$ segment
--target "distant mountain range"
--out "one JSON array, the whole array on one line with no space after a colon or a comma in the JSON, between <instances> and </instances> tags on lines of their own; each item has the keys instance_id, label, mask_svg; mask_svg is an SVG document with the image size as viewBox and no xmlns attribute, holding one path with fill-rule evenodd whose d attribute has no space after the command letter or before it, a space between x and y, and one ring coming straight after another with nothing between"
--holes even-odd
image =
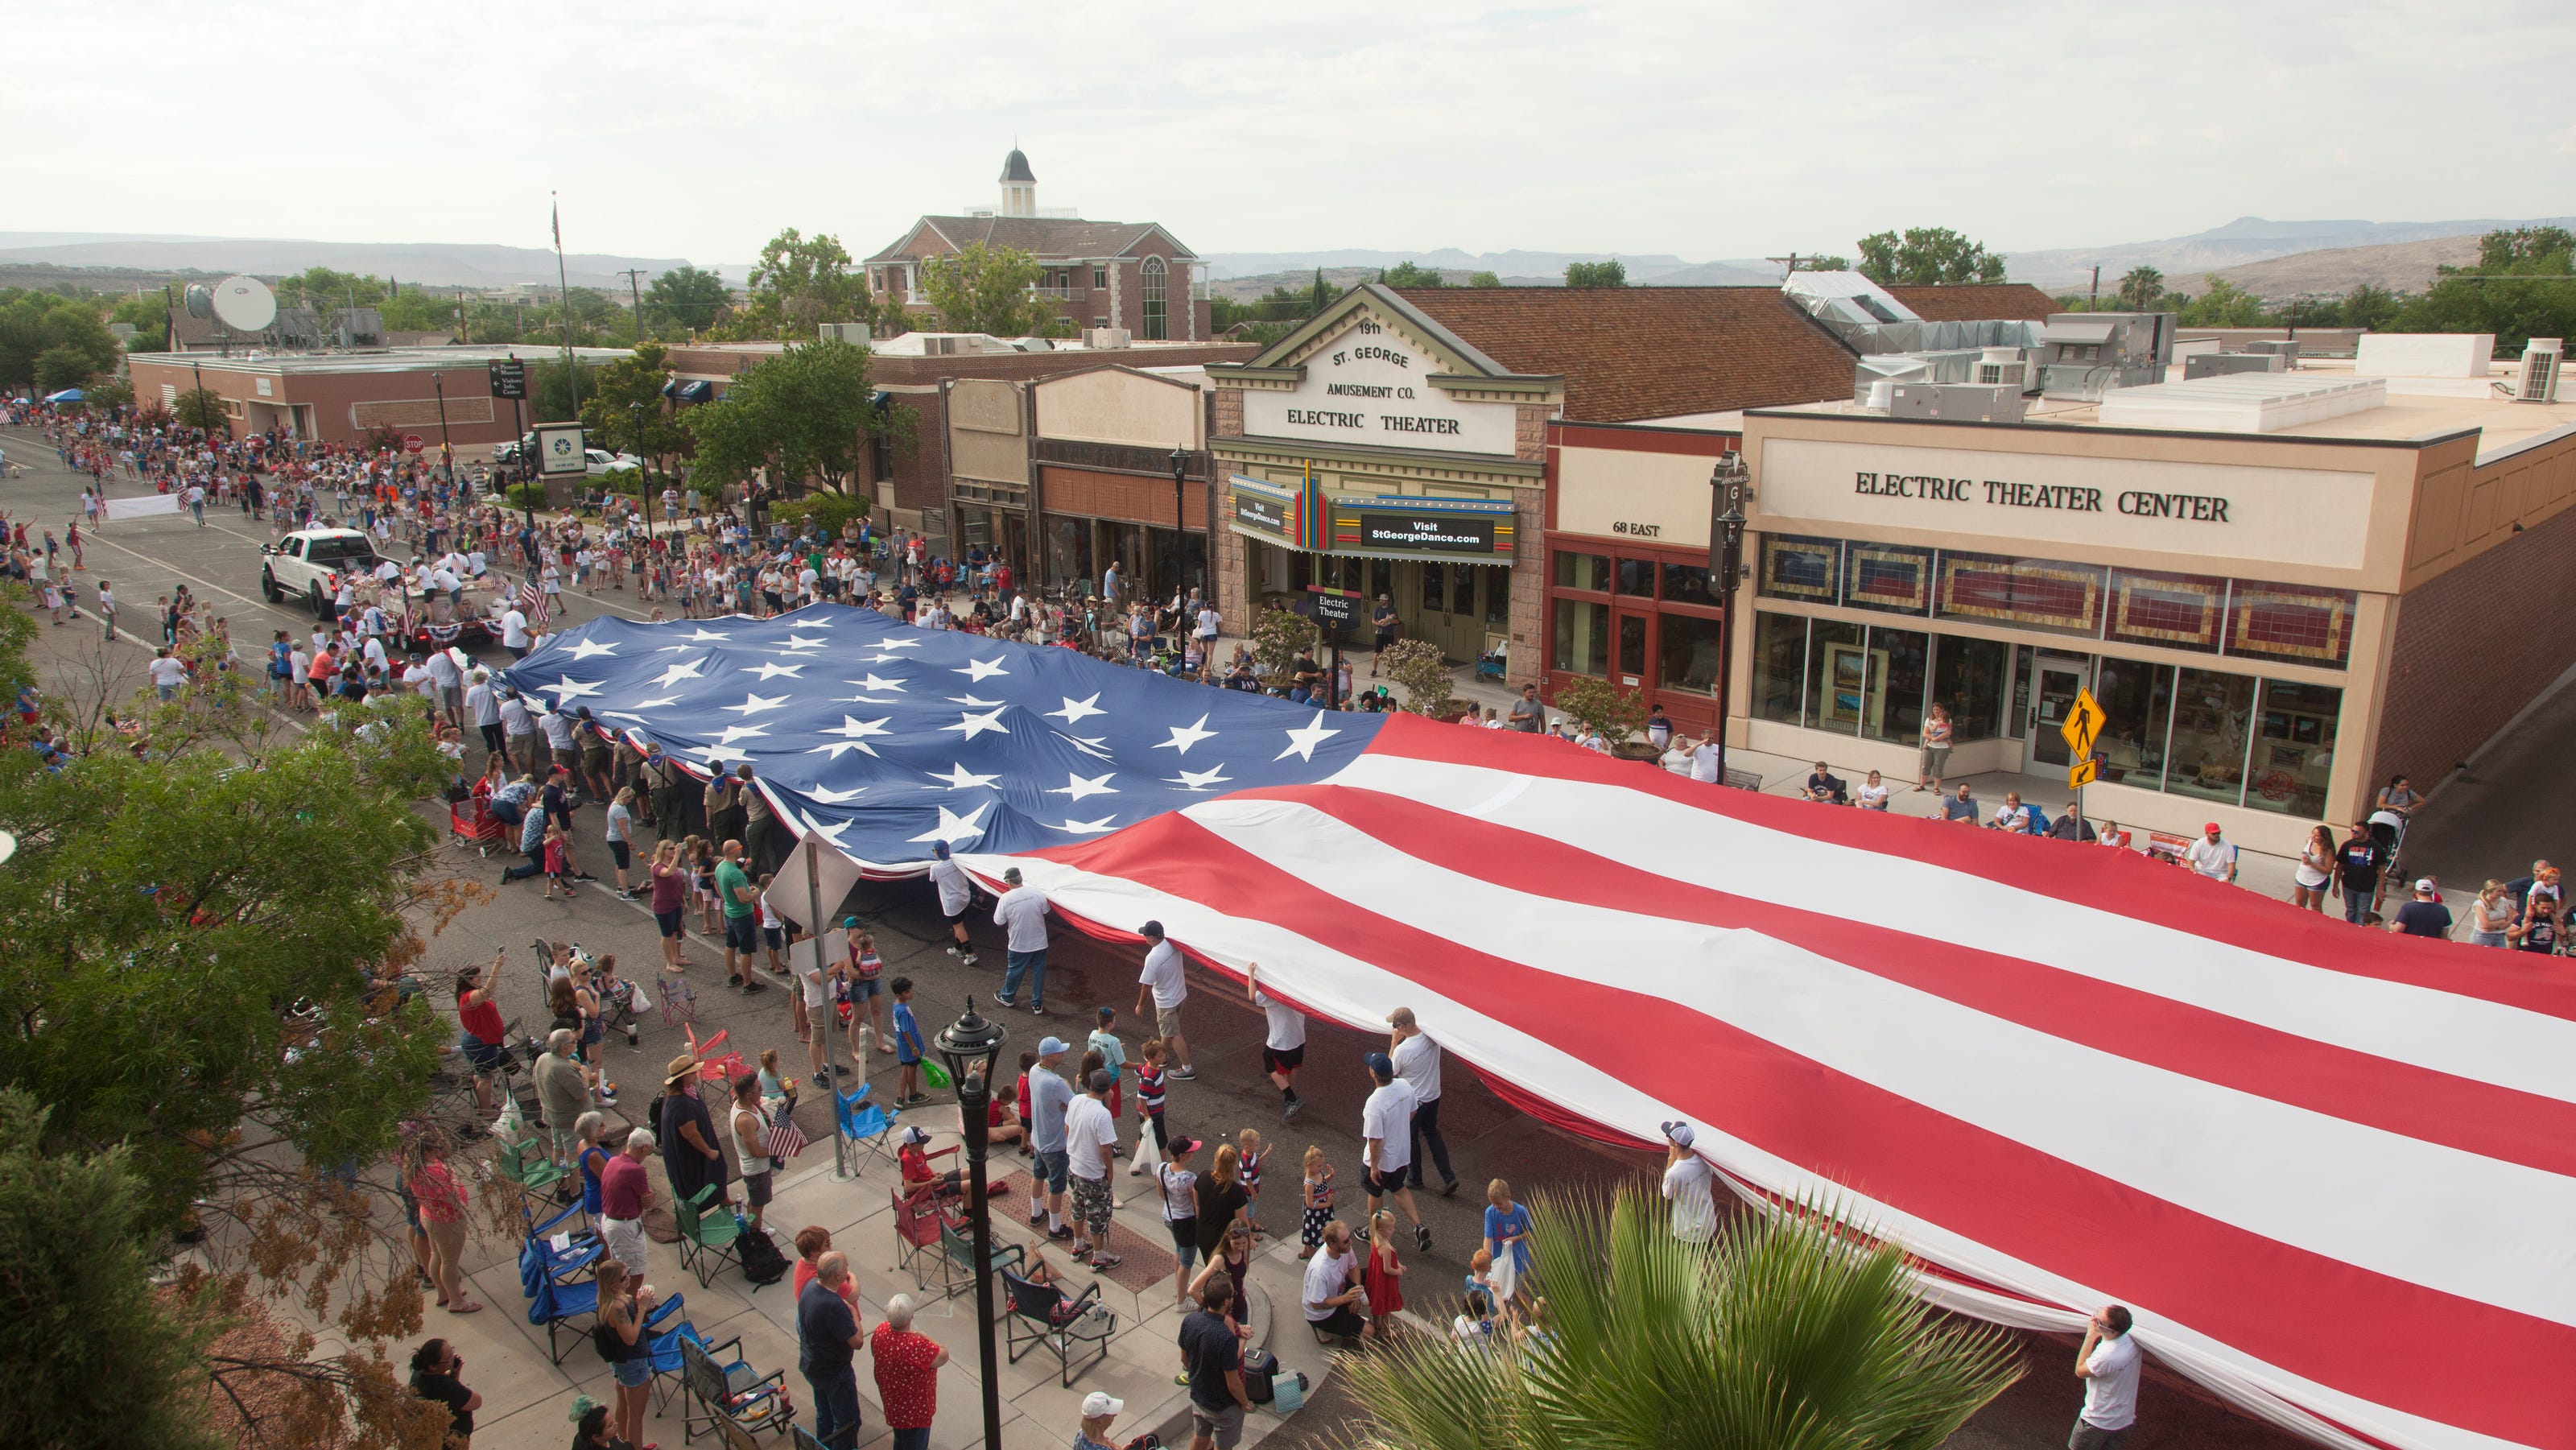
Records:
<instances>
[{"instance_id":1,"label":"distant mountain range","mask_svg":"<svg viewBox=\"0 0 2576 1450\"><path fill-rule=\"evenodd\" d=\"M1207 254L1202 257L1214 279L1262 280L1265 290L1271 279L1301 273L1310 278L1319 266L1331 277L1337 270L1365 269L1370 273L1408 261L1441 271L1446 279L1459 282L1476 271L1492 271L1509 282L1546 285L1560 282L1568 263L1619 259L1632 283L1660 285L1723 285L1778 282L1781 270L1758 259L1693 264L1670 254L1559 253L1519 250L1474 254L1452 247L1412 252L1350 248L1309 252Z\"/></svg>"},{"instance_id":2,"label":"distant mountain range","mask_svg":"<svg viewBox=\"0 0 2576 1450\"><path fill-rule=\"evenodd\" d=\"M2477 219L2412 223L2381 223L2352 220L2276 221L2248 216L2201 233L2164 240L2010 253L2006 259L2010 278L2057 292L2089 284L2093 266L2101 266L2104 290L2109 292L2118 276L2139 265L2153 266L2173 280L2190 275L2220 271L2241 282L2229 269L2302 253L2388 246L2476 236L2492 230L2532 224L2523 220ZM2537 218L2539 224L2569 225L2576 218Z\"/></svg>"},{"instance_id":3,"label":"distant mountain range","mask_svg":"<svg viewBox=\"0 0 2576 1450\"><path fill-rule=\"evenodd\" d=\"M254 239L32 232L0 234L0 262L59 267L131 268L159 272L247 273L274 277L297 273L316 266L444 287L495 288L518 284L554 284L558 278L555 253L542 249L481 244L329 242L303 239ZM626 290L625 269L641 269L645 280L684 264L682 260L569 252L564 259L567 278L572 285ZM730 269L728 279L739 281L743 268Z\"/></svg>"}]
</instances>

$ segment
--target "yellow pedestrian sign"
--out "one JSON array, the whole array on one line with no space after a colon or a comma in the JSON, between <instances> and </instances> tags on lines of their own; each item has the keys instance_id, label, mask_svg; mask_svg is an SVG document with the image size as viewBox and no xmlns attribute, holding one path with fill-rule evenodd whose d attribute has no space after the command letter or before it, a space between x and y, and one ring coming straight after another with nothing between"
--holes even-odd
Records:
<instances>
[{"instance_id":1,"label":"yellow pedestrian sign","mask_svg":"<svg viewBox=\"0 0 2576 1450\"><path fill-rule=\"evenodd\" d=\"M2069 770L2069 784L2071 789L2078 789L2096 779L2098 772L2098 765L2095 759L2088 757L2074 763Z\"/></svg>"},{"instance_id":2,"label":"yellow pedestrian sign","mask_svg":"<svg viewBox=\"0 0 2576 1450\"><path fill-rule=\"evenodd\" d=\"M2073 708L2061 726L2060 733L2070 749L2073 759L2080 764L2091 758L2099 730L2107 716L2088 689L2079 689Z\"/></svg>"}]
</instances>

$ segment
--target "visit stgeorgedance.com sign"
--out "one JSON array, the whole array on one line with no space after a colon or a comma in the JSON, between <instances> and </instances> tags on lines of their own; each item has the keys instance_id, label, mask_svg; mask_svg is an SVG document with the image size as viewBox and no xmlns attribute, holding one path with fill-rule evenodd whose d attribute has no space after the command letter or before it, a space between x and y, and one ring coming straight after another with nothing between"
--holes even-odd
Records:
<instances>
[{"instance_id":1,"label":"visit stgeorgedance.com sign","mask_svg":"<svg viewBox=\"0 0 2576 1450\"><path fill-rule=\"evenodd\" d=\"M1494 522L1491 518L1430 513L1361 510L1357 513L1358 543L1361 548L1414 552L1489 554L1496 552Z\"/></svg>"}]
</instances>

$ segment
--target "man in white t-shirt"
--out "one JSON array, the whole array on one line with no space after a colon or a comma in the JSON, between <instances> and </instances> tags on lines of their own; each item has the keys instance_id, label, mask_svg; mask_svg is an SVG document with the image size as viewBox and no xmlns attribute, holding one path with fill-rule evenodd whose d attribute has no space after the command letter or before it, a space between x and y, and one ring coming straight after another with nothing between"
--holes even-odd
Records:
<instances>
[{"instance_id":1,"label":"man in white t-shirt","mask_svg":"<svg viewBox=\"0 0 2576 1450\"><path fill-rule=\"evenodd\" d=\"M2130 1332L2132 1317L2127 1307L2112 1303L2093 1315L2076 1361L2075 1374L2085 1382L2084 1403L2068 1441L2069 1450L2114 1450L2126 1439L2136 1417L2136 1396L2142 1369L2142 1356Z\"/></svg>"},{"instance_id":2,"label":"man in white t-shirt","mask_svg":"<svg viewBox=\"0 0 2576 1450\"><path fill-rule=\"evenodd\" d=\"M529 651L531 642L527 618L514 604L502 616L502 643L516 658L524 658Z\"/></svg>"},{"instance_id":3,"label":"man in white t-shirt","mask_svg":"<svg viewBox=\"0 0 2576 1450\"><path fill-rule=\"evenodd\" d=\"M1712 1190L1713 1174L1709 1164L1692 1150L1696 1132L1689 1122L1676 1120L1661 1125L1668 1142L1668 1159L1662 1182L1662 1194L1672 1204L1671 1225L1674 1238L1685 1243L1704 1244L1712 1238L1716 1227L1716 1210Z\"/></svg>"},{"instance_id":4,"label":"man in white t-shirt","mask_svg":"<svg viewBox=\"0 0 2576 1450\"><path fill-rule=\"evenodd\" d=\"M464 682L463 668L457 651L451 648L435 648L423 662L432 679L435 690L434 698L450 721L461 729L465 722L463 690Z\"/></svg>"},{"instance_id":5,"label":"man in white t-shirt","mask_svg":"<svg viewBox=\"0 0 2576 1450\"><path fill-rule=\"evenodd\" d=\"M1690 752L1690 775L1693 780L1704 783L1715 784L1719 782L1719 767L1720 755L1713 735L1700 741Z\"/></svg>"},{"instance_id":6,"label":"man in white t-shirt","mask_svg":"<svg viewBox=\"0 0 2576 1450\"><path fill-rule=\"evenodd\" d=\"M1084 1085L1086 1091L1069 1105L1065 1120L1066 1148L1075 1236L1072 1258L1101 1272L1120 1264L1121 1256L1107 1252L1109 1227L1113 1208L1109 1175L1118 1143L1118 1131L1105 1099L1117 1078L1105 1068L1095 1070Z\"/></svg>"},{"instance_id":7,"label":"man in white t-shirt","mask_svg":"<svg viewBox=\"0 0 2576 1450\"><path fill-rule=\"evenodd\" d=\"M1258 986L1258 963L1247 965L1247 990L1254 1005L1266 1015L1263 1067L1271 1082L1282 1091L1285 1119L1293 1119L1304 1106L1293 1085L1303 1060L1307 1033L1305 1018L1297 1009L1272 998Z\"/></svg>"},{"instance_id":8,"label":"man in white t-shirt","mask_svg":"<svg viewBox=\"0 0 2576 1450\"><path fill-rule=\"evenodd\" d=\"M1326 1223L1321 1248L1307 1261L1300 1298L1306 1319L1319 1334L1356 1340L1366 1327L1357 1307L1366 1298L1347 1226L1336 1220Z\"/></svg>"},{"instance_id":9,"label":"man in white t-shirt","mask_svg":"<svg viewBox=\"0 0 2576 1450\"><path fill-rule=\"evenodd\" d=\"M155 657L147 667L147 672L160 701L174 701L186 679L186 668L183 662L175 658L167 645L157 649Z\"/></svg>"},{"instance_id":10,"label":"man in white t-shirt","mask_svg":"<svg viewBox=\"0 0 2576 1450\"><path fill-rule=\"evenodd\" d=\"M1412 1225L1418 1249L1429 1252L1430 1230L1423 1224L1406 1180L1411 1157L1409 1135L1415 1103L1412 1089L1396 1078L1394 1064L1386 1053L1369 1053L1364 1061L1375 1086L1363 1106L1363 1178L1371 1220L1390 1196Z\"/></svg>"},{"instance_id":11,"label":"man in white t-shirt","mask_svg":"<svg viewBox=\"0 0 2576 1450\"><path fill-rule=\"evenodd\" d=\"M837 963L825 960L818 941L803 941L791 946L793 972L803 992L808 1031L809 1065L817 1081L828 1083L834 1074L848 1075L849 1069L831 1062L829 1025L833 1022L832 979L840 969ZM854 1053L865 1040L864 1031L853 1033ZM858 1014L854 1012L854 1027L859 1022Z\"/></svg>"},{"instance_id":12,"label":"man in white t-shirt","mask_svg":"<svg viewBox=\"0 0 2576 1450\"><path fill-rule=\"evenodd\" d=\"M2237 875L2238 853L2236 845L2223 841L2219 822L2206 823L2204 837L2194 842L2186 853L2188 862L2195 871L2214 880L2233 882Z\"/></svg>"},{"instance_id":13,"label":"man in white t-shirt","mask_svg":"<svg viewBox=\"0 0 2576 1450\"><path fill-rule=\"evenodd\" d=\"M934 842L934 859L928 874L937 889L939 904L951 930L952 941L947 950L948 954L960 957L962 964L971 966L976 962L966 921L966 914L972 902L972 885L961 867L952 860L949 842Z\"/></svg>"},{"instance_id":14,"label":"man in white t-shirt","mask_svg":"<svg viewBox=\"0 0 2576 1450\"><path fill-rule=\"evenodd\" d=\"M1160 921L1148 921L1141 930L1148 947L1139 979L1139 991L1135 1011L1138 1018L1146 1015L1150 999L1159 1036L1163 1039L1175 1064L1170 1074L1175 1080L1192 1081L1196 1076L1182 1028L1181 1007L1187 996L1181 953L1167 941Z\"/></svg>"},{"instance_id":15,"label":"man in white t-shirt","mask_svg":"<svg viewBox=\"0 0 2576 1450\"><path fill-rule=\"evenodd\" d=\"M1459 1187L1437 1119L1442 1092L1440 1046L1422 1032L1410 1007L1399 1007L1386 1018L1391 1028L1389 1053L1398 1077L1415 1095L1415 1108L1406 1134L1409 1164L1408 1187L1418 1189L1423 1186L1421 1153L1427 1149L1432 1166L1438 1169L1443 1180L1442 1196L1451 1197Z\"/></svg>"}]
</instances>

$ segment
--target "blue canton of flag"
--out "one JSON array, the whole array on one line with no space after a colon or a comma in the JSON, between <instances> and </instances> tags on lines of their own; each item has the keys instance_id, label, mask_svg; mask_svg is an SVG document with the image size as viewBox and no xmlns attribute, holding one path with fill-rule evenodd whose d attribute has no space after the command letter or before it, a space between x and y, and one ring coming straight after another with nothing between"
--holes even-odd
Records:
<instances>
[{"instance_id":1,"label":"blue canton of flag","mask_svg":"<svg viewBox=\"0 0 2576 1450\"><path fill-rule=\"evenodd\" d=\"M970 633L916 629L869 610L818 604L764 622L741 617L645 624L607 617L555 635L502 676L536 705L589 710L599 727L663 749L700 774L748 762L786 824L819 832L864 866L917 870L941 840L962 851L1015 855L1078 843L1233 791L1316 782L1348 764L1375 738L1384 716L1332 712L1106 663L1063 648L1029 646Z\"/></svg>"}]
</instances>

